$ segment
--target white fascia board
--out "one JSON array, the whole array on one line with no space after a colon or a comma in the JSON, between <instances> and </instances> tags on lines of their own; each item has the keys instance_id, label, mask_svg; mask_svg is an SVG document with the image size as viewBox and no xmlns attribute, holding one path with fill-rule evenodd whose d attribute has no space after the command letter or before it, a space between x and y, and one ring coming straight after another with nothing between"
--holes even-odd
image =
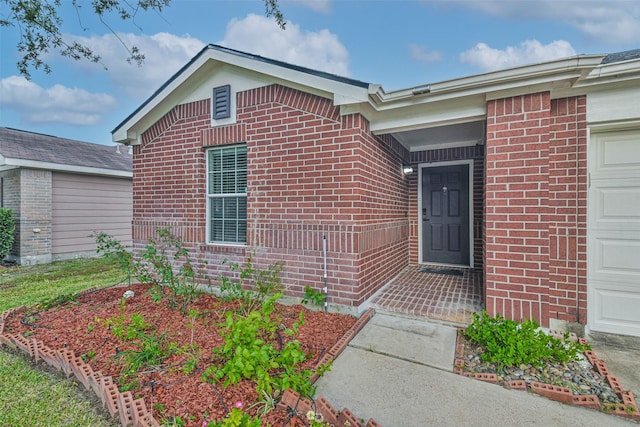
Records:
<instances>
[{"instance_id":1,"label":"white fascia board","mask_svg":"<svg viewBox=\"0 0 640 427\"><path fill-rule=\"evenodd\" d=\"M4 162L0 164L7 167L7 169L12 168L24 167L28 168L49 170L61 172L67 172L85 174L107 176L128 178L132 178L134 172L99 168L82 166L61 164L21 159L4 158Z\"/></svg>"},{"instance_id":2,"label":"white fascia board","mask_svg":"<svg viewBox=\"0 0 640 427\"><path fill-rule=\"evenodd\" d=\"M483 93L488 94L492 92L501 91L515 90L533 85L552 84L558 80L577 79L584 77L600 64L605 55L585 55L575 57L487 73L398 90L387 93L380 87L371 86L370 97L376 109L381 110L406 105L413 105L423 102L434 102L445 98L462 97Z\"/></svg>"},{"instance_id":3,"label":"white fascia board","mask_svg":"<svg viewBox=\"0 0 640 427\"><path fill-rule=\"evenodd\" d=\"M371 109L362 109L362 114L369 119L371 131L376 134L383 134L395 132L409 131L419 129L482 120L486 119L486 101L484 96L478 95L464 98L446 99L436 103L423 104L410 107L396 108L392 110L378 111Z\"/></svg>"},{"instance_id":4,"label":"white fascia board","mask_svg":"<svg viewBox=\"0 0 640 427\"><path fill-rule=\"evenodd\" d=\"M585 78L578 81L574 86L577 88L588 88L610 84L636 80L640 80L640 59L636 59L628 61L606 64L600 66L593 69Z\"/></svg>"}]
</instances>

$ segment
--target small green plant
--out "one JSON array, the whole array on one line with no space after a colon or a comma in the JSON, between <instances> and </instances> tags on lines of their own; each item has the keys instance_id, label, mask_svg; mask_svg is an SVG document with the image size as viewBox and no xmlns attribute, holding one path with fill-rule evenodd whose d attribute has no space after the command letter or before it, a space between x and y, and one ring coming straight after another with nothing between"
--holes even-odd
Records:
<instances>
[{"instance_id":1,"label":"small green plant","mask_svg":"<svg viewBox=\"0 0 640 427\"><path fill-rule=\"evenodd\" d=\"M160 424L164 427L182 427L186 425L186 421L184 420L179 416L170 416Z\"/></svg>"},{"instance_id":2,"label":"small green plant","mask_svg":"<svg viewBox=\"0 0 640 427\"><path fill-rule=\"evenodd\" d=\"M220 289L225 300L237 300L241 303L240 313L246 316L251 312L258 310L264 301L268 298L281 292L282 286L280 274L281 275L283 264L279 262L270 265L265 269L255 268L252 263L252 258L250 255L246 262L242 264L234 263L224 259L223 264L229 263L229 267L231 271L237 274L237 281L223 275L218 276L221 283Z\"/></svg>"},{"instance_id":3,"label":"small green plant","mask_svg":"<svg viewBox=\"0 0 640 427\"><path fill-rule=\"evenodd\" d=\"M189 375L194 372L197 368L198 367L197 362L198 362L198 358L194 356L194 357L189 358L184 364L181 369L184 374Z\"/></svg>"},{"instance_id":4,"label":"small green plant","mask_svg":"<svg viewBox=\"0 0 640 427\"><path fill-rule=\"evenodd\" d=\"M139 381L138 377L128 377L124 376L120 378L122 379L120 380L126 381L117 389L121 392L124 392L137 389L139 386Z\"/></svg>"},{"instance_id":5,"label":"small green plant","mask_svg":"<svg viewBox=\"0 0 640 427\"><path fill-rule=\"evenodd\" d=\"M3 260L6 255L8 255L12 247L14 241L15 221L13 215L12 210L4 208L0 208L0 261Z\"/></svg>"},{"instance_id":6,"label":"small green plant","mask_svg":"<svg viewBox=\"0 0 640 427\"><path fill-rule=\"evenodd\" d=\"M204 281L204 274L197 269L197 265L192 258L184 243L167 228L160 228L156 230L157 238L150 238L144 249L140 252L139 257L134 263L134 268L137 276L141 281L153 284L152 296L156 302L163 298L167 298L171 308L177 308L186 315L188 306L202 293L197 286ZM199 265L207 265L207 260L200 260ZM164 287L169 290L168 294L164 292Z\"/></svg>"},{"instance_id":7,"label":"small green plant","mask_svg":"<svg viewBox=\"0 0 640 427\"><path fill-rule=\"evenodd\" d=\"M148 335L142 332L138 334L138 341L133 343L136 348L135 350L126 350L116 354L122 361L124 377L128 377L138 372L144 368L153 368L158 366L176 350L166 342L165 332L161 334L153 333Z\"/></svg>"},{"instance_id":8,"label":"small green plant","mask_svg":"<svg viewBox=\"0 0 640 427\"><path fill-rule=\"evenodd\" d=\"M125 246L113 236L103 232L96 232L94 235L97 245L96 252L100 254L104 257L111 260L115 260L123 271L127 273L130 281L133 264L133 255L130 247Z\"/></svg>"},{"instance_id":9,"label":"small green plant","mask_svg":"<svg viewBox=\"0 0 640 427\"><path fill-rule=\"evenodd\" d=\"M500 370L503 366L516 366L523 364L539 367L548 362L567 362L576 359L578 354L590 349L588 345L567 341L563 341L548 335L539 329L539 324L534 320L527 319L522 324L498 315L492 319L484 309L481 314L473 313L473 322L466 328L465 337L479 345L484 349L481 357L484 362L497 363Z\"/></svg>"},{"instance_id":10,"label":"small green plant","mask_svg":"<svg viewBox=\"0 0 640 427\"><path fill-rule=\"evenodd\" d=\"M320 291L318 291L309 286L305 286L305 293L302 300L303 305L309 302L317 306L323 305L326 299L326 294Z\"/></svg>"},{"instance_id":11,"label":"small green plant","mask_svg":"<svg viewBox=\"0 0 640 427\"><path fill-rule=\"evenodd\" d=\"M96 352L92 350L90 350L86 352L88 353L83 354L80 356L82 360L86 362L90 361L94 359L96 355Z\"/></svg>"},{"instance_id":12,"label":"small green plant","mask_svg":"<svg viewBox=\"0 0 640 427\"><path fill-rule=\"evenodd\" d=\"M42 299L37 305L37 308L42 311L45 311L53 307L58 305L62 305L69 302L75 302L77 297L73 294L63 294L54 297Z\"/></svg>"},{"instance_id":13,"label":"small green plant","mask_svg":"<svg viewBox=\"0 0 640 427\"><path fill-rule=\"evenodd\" d=\"M329 423L323 421L323 417L322 414L314 412L315 411L311 410L306 413L306 418L309 423L309 427L330 427ZM363 424L364 426L364 421Z\"/></svg>"},{"instance_id":14,"label":"small green plant","mask_svg":"<svg viewBox=\"0 0 640 427\"><path fill-rule=\"evenodd\" d=\"M223 420L209 422L206 427L262 427L262 420L250 416L250 415L242 412L242 402L236 402L235 406Z\"/></svg>"},{"instance_id":15,"label":"small green plant","mask_svg":"<svg viewBox=\"0 0 640 427\"><path fill-rule=\"evenodd\" d=\"M224 344L213 351L213 358L219 362L206 369L202 378L206 381L224 381L224 386L237 383L244 378L256 381L256 392L262 396L263 391L270 395L276 390L281 392L290 387L303 396L312 396L315 390L310 380L313 373L310 369L300 369L299 365L309 357L302 349L299 341L291 340L278 349L274 343L282 322L278 315L274 315L275 303L281 294L276 294L263 301L260 311L253 311L246 316L231 312L227 313L226 320L221 333L224 338ZM285 335L291 337L297 334L297 328L305 321L301 312L299 322L294 323L291 329L284 330ZM329 367L323 366L316 371L322 375Z\"/></svg>"},{"instance_id":16,"label":"small green plant","mask_svg":"<svg viewBox=\"0 0 640 427\"><path fill-rule=\"evenodd\" d=\"M133 313L127 322L126 315L122 314L108 319L104 322L111 331L112 334L124 341L131 341L137 338L145 331L152 329L153 325L145 320L143 315L137 313Z\"/></svg>"},{"instance_id":17,"label":"small green plant","mask_svg":"<svg viewBox=\"0 0 640 427\"><path fill-rule=\"evenodd\" d=\"M278 390L274 391L273 396L268 394L264 389L262 395L259 401L250 406L249 409L260 406L261 408L257 411L260 415L264 416L276 407L280 393Z\"/></svg>"}]
</instances>

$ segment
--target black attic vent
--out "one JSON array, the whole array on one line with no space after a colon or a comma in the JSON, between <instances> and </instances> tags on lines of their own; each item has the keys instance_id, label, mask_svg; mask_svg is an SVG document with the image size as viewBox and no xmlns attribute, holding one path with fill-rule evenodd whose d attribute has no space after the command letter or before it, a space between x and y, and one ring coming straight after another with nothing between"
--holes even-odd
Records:
<instances>
[{"instance_id":1,"label":"black attic vent","mask_svg":"<svg viewBox=\"0 0 640 427\"><path fill-rule=\"evenodd\" d=\"M213 119L218 120L216 119L230 118L231 112L230 85L225 85L213 89L213 104L212 109L213 115Z\"/></svg>"}]
</instances>

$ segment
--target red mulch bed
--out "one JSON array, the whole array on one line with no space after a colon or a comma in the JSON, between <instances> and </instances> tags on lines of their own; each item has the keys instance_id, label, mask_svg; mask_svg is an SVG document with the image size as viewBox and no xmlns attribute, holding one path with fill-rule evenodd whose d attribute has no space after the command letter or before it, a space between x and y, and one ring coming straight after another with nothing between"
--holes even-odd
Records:
<instances>
[{"instance_id":1,"label":"red mulch bed","mask_svg":"<svg viewBox=\"0 0 640 427\"><path fill-rule=\"evenodd\" d=\"M155 304L148 292L150 286L141 284L128 287L115 287L85 294L79 297L76 302L64 304L39 313L27 320L40 327L27 326L19 323L23 315L12 314L5 322L5 332L25 334L36 338L54 350L66 347L74 351L76 355L90 355L86 360L93 370L112 377L119 387L124 385L119 378L122 369L115 352L135 348L130 342L123 342L110 331L106 320L123 315L127 322L133 313L141 314L147 323L154 325L150 332L166 333L166 341L182 346L190 345L192 335L191 318L184 316L176 309L170 309L166 300ZM237 401L241 401L245 412L256 415L262 405L251 406L260 400L254 382L245 380L225 388L222 384L212 384L202 381L202 372L212 365L212 350L224 343L218 325L224 321L226 312L238 308L237 302L227 302L208 294L202 296L190 307L202 315L195 319L193 341L201 351L197 364L198 368L192 375L187 375L180 369L189 357L178 354L170 356L160 369L139 373L138 379L139 386L130 390L135 398L143 397L147 408L159 422L178 415L189 426L201 426L203 422L222 419ZM313 369L320 358L353 326L357 319L351 316L310 310L300 305L288 306L278 305L277 311L286 327L299 320L299 313L303 311L305 321L296 337L310 356L302 367ZM285 411L275 409L261 419L274 426L281 426L290 416ZM122 305L123 292L129 288L136 294Z\"/></svg>"}]
</instances>

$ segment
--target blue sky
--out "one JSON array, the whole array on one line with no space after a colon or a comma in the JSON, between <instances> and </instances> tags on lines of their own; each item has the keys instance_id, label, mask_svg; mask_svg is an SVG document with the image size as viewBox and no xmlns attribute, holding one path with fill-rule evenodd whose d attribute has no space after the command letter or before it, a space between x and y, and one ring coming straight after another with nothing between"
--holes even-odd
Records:
<instances>
[{"instance_id":1,"label":"blue sky","mask_svg":"<svg viewBox=\"0 0 640 427\"><path fill-rule=\"evenodd\" d=\"M591 1L587 0L465 0L420 1L384 0L279 0L287 23L286 30L279 29L273 20L264 16L263 1L176 0L162 13L145 13L137 16L135 25L121 23L115 18L107 22L114 32L93 17L88 0L78 0L83 7L79 12L71 8L71 0L63 0L63 30L70 40L81 39L102 56L102 65L77 62L50 54L47 58L53 69L51 74L33 70L31 82L20 77L15 65L19 58L16 46L20 35L17 28L0 27L0 125L95 143L111 144L111 131L206 44L212 43L381 85L387 90L404 88L577 54L608 53L640 48L640 0ZM127 53L118 38L141 48L147 59L142 67L126 63ZM7 17L7 6L0 1L0 15Z\"/></svg>"}]
</instances>

